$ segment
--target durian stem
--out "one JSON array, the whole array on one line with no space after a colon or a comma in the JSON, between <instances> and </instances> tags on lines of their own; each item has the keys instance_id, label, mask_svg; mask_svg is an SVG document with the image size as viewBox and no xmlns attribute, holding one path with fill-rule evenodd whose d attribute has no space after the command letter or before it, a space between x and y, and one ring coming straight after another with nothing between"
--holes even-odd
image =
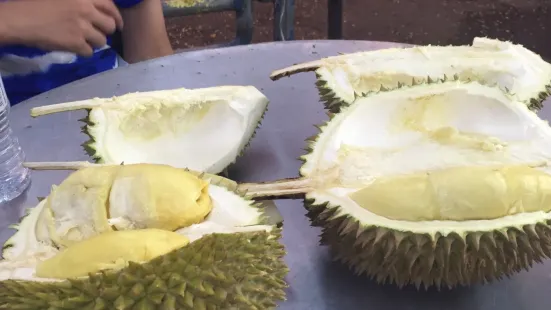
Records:
<instances>
[{"instance_id":1,"label":"durian stem","mask_svg":"<svg viewBox=\"0 0 551 310\"><path fill-rule=\"evenodd\" d=\"M270 79L274 81L279 79L283 77L289 76L297 73L314 71L323 65L321 60L317 60L315 61L307 62L291 66L281 69L273 71L270 76Z\"/></svg>"},{"instance_id":2,"label":"durian stem","mask_svg":"<svg viewBox=\"0 0 551 310\"><path fill-rule=\"evenodd\" d=\"M35 170L76 170L88 167L97 166L107 166L110 164L98 164L92 163L85 161L75 161L71 162L24 162L22 166Z\"/></svg>"},{"instance_id":3,"label":"durian stem","mask_svg":"<svg viewBox=\"0 0 551 310\"><path fill-rule=\"evenodd\" d=\"M292 199L300 197L305 193L311 189L311 183L309 179L303 178L296 178L292 179L285 179L271 182L255 183L242 183L238 185L238 191L242 192L251 199L260 200L285 199ZM89 167L102 166L108 166L113 164L98 164L85 161L72 161L67 162L24 162L23 166L27 167L34 170L77 170Z\"/></svg>"},{"instance_id":4,"label":"durian stem","mask_svg":"<svg viewBox=\"0 0 551 310\"><path fill-rule=\"evenodd\" d=\"M291 179L285 179L271 182L255 183L243 183L238 185L238 190L245 193L245 195L253 199L258 200L288 199L294 199L302 196L307 192L312 189L310 180L306 178L295 178Z\"/></svg>"},{"instance_id":5,"label":"durian stem","mask_svg":"<svg viewBox=\"0 0 551 310\"><path fill-rule=\"evenodd\" d=\"M62 112L78 110L95 108L100 106L104 103L101 101L96 101L93 99L89 99L87 100L77 101L61 103L57 104L49 105L33 108L30 111L31 116L35 117Z\"/></svg>"}]
</instances>

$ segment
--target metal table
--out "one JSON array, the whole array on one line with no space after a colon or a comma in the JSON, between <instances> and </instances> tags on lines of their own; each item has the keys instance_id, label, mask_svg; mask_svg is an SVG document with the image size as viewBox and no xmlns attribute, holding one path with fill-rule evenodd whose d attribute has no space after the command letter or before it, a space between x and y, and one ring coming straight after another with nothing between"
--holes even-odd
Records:
<instances>
[{"instance_id":1,"label":"metal table","mask_svg":"<svg viewBox=\"0 0 551 310\"><path fill-rule=\"evenodd\" d=\"M27 154L28 161L90 160L79 147L86 137L80 133L78 119L84 115L83 111L55 114L33 119L29 116L29 109L36 106L99 96L121 95L128 92L181 87L203 87L227 84L250 84L259 88L271 101L268 114L247 152L230 171L231 177L239 181L263 181L297 176L299 165L298 156L303 154L304 140L316 132L314 125L327 119L314 86L314 73L305 73L274 82L268 78L272 70L296 63L344 52L384 48L398 45L390 43L342 41L291 41L188 52L117 69L82 80L46 93L13 107L11 117L13 128ZM411 309L428 310L508 310L548 310L551 305L551 261L536 265L528 272L522 272L509 279L489 285L455 289L451 291L417 291L411 288L400 290L390 285L380 285L363 277L354 276L346 267L332 262L326 248L318 246L319 230L310 227L300 200L275 201L285 219L283 240L288 252L286 260L291 269L288 279L287 302L282 302L279 309L302 310L344 309L401 310ZM37 196L46 196L52 184L60 182L68 175L69 171L34 171L32 184L25 196L0 209L0 243L14 232L6 226L17 221L24 209L35 205ZM551 107L547 107L541 114L551 117Z\"/></svg>"}]
</instances>

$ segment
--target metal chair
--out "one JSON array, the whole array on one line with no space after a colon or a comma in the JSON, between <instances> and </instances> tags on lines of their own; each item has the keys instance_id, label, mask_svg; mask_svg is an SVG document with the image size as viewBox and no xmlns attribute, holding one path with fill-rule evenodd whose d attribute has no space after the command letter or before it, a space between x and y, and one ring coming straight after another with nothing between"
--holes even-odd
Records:
<instances>
[{"instance_id":1,"label":"metal chair","mask_svg":"<svg viewBox=\"0 0 551 310\"><path fill-rule=\"evenodd\" d=\"M252 8L252 0L247 0L163 0L163 9L165 17L187 16L202 13L228 11L236 11L236 38L228 44L221 44L225 46L228 45L249 44L251 43L253 31ZM295 0L255 0L261 3L273 3L274 7L273 41L279 41L294 40L294 6Z\"/></svg>"},{"instance_id":2,"label":"metal chair","mask_svg":"<svg viewBox=\"0 0 551 310\"><path fill-rule=\"evenodd\" d=\"M327 11L328 17L327 15L328 29L328 39L342 39L342 34L343 12L343 4L342 0L328 0L327 7L328 7Z\"/></svg>"},{"instance_id":3,"label":"metal chair","mask_svg":"<svg viewBox=\"0 0 551 310\"><path fill-rule=\"evenodd\" d=\"M503 40L508 40L522 44L538 53L544 58L551 61L551 47L548 43L548 35L546 31L551 28L551 23L549 18L551 11L551 3L546 1L470 1L450 0L446 1L428 0L422 3L431 7L433 11L442 11L442 18L413 18L408 21L408 27L417 29L404 31L401 23L388 24L390 29L386 34L380 31L377 35L363 37L360 39L373 40L394 41L417 44L470 44L474 36L486 36ZM328 0L328 39L342 39L343 7L343 0ZM376 8L378 3L391 2L384 0L371 1L369 5ZM435 27L440 29L443 25L450 31L435 31ZM397 10L400 5L398 1L394 1Z\"/></svg>"},{"instance_id":4,"label":"metal chair","mask_svg":"<svg viewBox=\"0 0 551 310\"><path fill-rule=\"evenodd\" d=\"M232 41L225 43L213 45L208 47L219 47L226 46L250 44L252 40L253 33L252 0L162 0L163 6L163 12L165 17L171 17L188 16L202 13L206 13L228 11L235 11L236 15L236 36Z\"/></svg>"},{"instance_id":5,"label":"metal chair","mask_svg":"<svg viewBox=\"0 0 551 310\"><path fill-rule=\"evenodd\" d=\"M273 35L273 41L283 41L294 40L294 6L295 0L255 0L262 3L270 3L270 2L274 4L274 12Z\"/></svg>"},{"instance_id":6,"label":"metal chair","mask_svg":"<svg viewBox=\"0 0 551 310\"><path fill-rule=\"evenodd\" d=\"M188 16L203 13L208 13L228 11L235 11L236 15L236 34L234 39L229 42L208 46L203 48L219 47L250 44L252 40L253 32L252 0L162 0L163 11L164 17L175 17ZM274 5L273 41L279 41L294 40L294 4L295 0L255 0L262 3L272 2ZM112 47L122 55L122 45L120 33L116 32L113 37Z\"/></svg>"}]
</instances>

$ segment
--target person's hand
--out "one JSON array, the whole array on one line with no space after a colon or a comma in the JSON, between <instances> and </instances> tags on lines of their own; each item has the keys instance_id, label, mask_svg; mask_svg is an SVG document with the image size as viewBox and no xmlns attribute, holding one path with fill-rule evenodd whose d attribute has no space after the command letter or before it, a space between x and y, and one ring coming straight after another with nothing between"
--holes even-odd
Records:
<instances>
[{"instance_id":1,"label":"person's hand","mask_svg":"<svg viewBox=\"0 0 551 310\"><path fill-rule=\"evenodd\" d=\"M98 48L106 45L106 36L113 33L117 28L121 29L123 25L123 20L113 0L13 0L15 1L0 2L0 24L8 29L7 34L13 43L37 47L41 49L72 52L84 56L91 56L94 48Z\"/></svg>"}]
</instances>

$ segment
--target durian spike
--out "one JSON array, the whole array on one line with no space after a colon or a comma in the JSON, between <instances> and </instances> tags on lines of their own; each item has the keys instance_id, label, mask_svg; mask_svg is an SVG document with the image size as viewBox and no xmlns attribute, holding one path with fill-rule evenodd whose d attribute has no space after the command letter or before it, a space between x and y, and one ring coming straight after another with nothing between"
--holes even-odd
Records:
<instances>
[{"instance_id":1,"label":"durian spike","mask_svg":"<svg viewBox=\"0 0 551 310\"><path fill-rule=\"evenodd\" d=\"M30 110L31 117L35 117L62 112L78 110L87 109L92 109L104 105L104 101L97 100L91 99L86 100L76 101L43 106L34 108Z\"/></svg>"},{"instance_id":2,"label":"durian spike","mask_svg":"<svg viewBox=\"0 0 551 310\"><path fill-rule=\"evenodd\" d=\"M280 79L280 78L289 76L297 73L314 71L323 65L323 60L317 60L315 61L307 62L291 66L281 69L273 71L270 76L270 79L274 81Z\"/></svg>"},{"instance_id":3,"label":"durian spike","mask_svg":"<svg viewBox=\"0 0 551 310\"><path fill-rule=\"evenodd\" d=\"M254 183L242 183L237 185L237 191L249 198L257 200L290 199L301 198L304 194L312 189L310 180L305 178L292 178L290 179L284 179L270 182ZM76 170L96 166L108 166L112 164L98 164L85 161L70 161L66 162L24 162L22 166L35 170Z\"/></svg>"}]
</instances>

